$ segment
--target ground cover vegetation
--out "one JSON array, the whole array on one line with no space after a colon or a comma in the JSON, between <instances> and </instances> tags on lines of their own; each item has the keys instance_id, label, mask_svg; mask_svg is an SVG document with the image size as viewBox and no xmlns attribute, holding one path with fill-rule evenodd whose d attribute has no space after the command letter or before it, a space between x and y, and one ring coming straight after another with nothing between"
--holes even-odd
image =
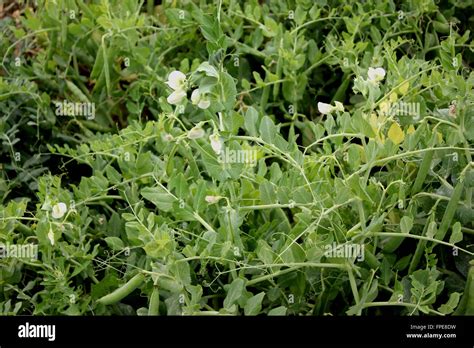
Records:
<instances>
[{"instance_id":1,"label":"ground cover vegetation","mask_svg":"<svg viewBox=\"0 0 474 348\"><path fill-rule=\"evenodd\" d=\"M222 1L49 0L37 1L4 1L0 9L0 244L4 245L0 266L0 314L9 315L449 315L474 314L473 110L473 4L469 1L334 1L330 0ZM33 257L13 254L22 245L32 245Z\"/></svg>"}]
</instances>

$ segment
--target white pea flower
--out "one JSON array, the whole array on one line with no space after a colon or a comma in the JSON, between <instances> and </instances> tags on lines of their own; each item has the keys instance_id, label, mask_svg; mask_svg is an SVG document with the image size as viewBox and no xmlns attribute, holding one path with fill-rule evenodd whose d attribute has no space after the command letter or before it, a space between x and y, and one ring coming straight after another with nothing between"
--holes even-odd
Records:
<instances>
[{"instance_id":1,"label":"white pea flower","mask_svg":"<svg viewBox=\"0 0 474 348\"><path fill-rule=\"evenodd\" d=\"M206 202L210 204L214 204L218 202L222 197L221 196L217 196L207 195L205 198Z\"/></svg>"},{"instance_id":2,"label":"white pea flower","mask_svg":"<svg viewBox=\"0 0 474 348\"><path fill-rule=\"evenodd\" d=\"M179 71L175 70L175 71L171 72L168 77L168 82L167 80L166 84L175 91L180 90L185 90L186 88L186 75L183 73Z\"/></svg>"},{"instance_id":3,"label":"white pea flower","mask_svg":"<svg viewBox=\"0 0 474 348\"><path fill-rule=\"evenodd\" d=\"M318 104L317 104L319 112L323 114L330 114L335 111L339 111L342 112L344 111L344 107L342 103L338 101L336 101L334 106L331 105L326 103L318 102Z\"/></svg>"},{"instance_id":4,"label":"white pea flower","mask_svg":"<svg viewBox=\"0 0 474 348\"><path fill-rule=\"evenodd\" d=\"M180 103L186 96L186 92L183 90L176 90L168 96L167 100L169 104L176 105Z\"/></svg>"},{"instance_id":5,"label":"white pea flower","mask_svg":"<svg viewBox=\"0 0 474 348\"><path fill-rule=\"evenodd\" d=\"M168 79L166 83L169 87L173 89L173 92L168 96L167 101L170 104L175 105L180 104L182 100L186 97L186 75L179 71L174 71L169 74Z\"/></svg>"},{"instance_id":6,"label":"white pea flower","mask_svg":"<svg viewBox=\"0 0 474 348\"><path fill-rule=\"evenodd\" d=\"M377 83L383 80L386 74L385 70L383 68L379 67L380 68L375 68L369 67L368 72L368 80L374 83Z\"/></svg>"},{"instance_id":7,"label":"white pea flower","mask_svg":"<svg viewBox=\"0 0 474 348\"><path fill-rule=\"evenodd\" d=\"M191 100L194 105L195 105L199 102L201 97L201 93L200 93L199 89L194 89L191 95Z\"/></svg>"},{"instance_id":8,"label":"white pea flower","mask_svg":"<svg viewBox=\"0 0 474 348\"><path fill-rule=\"evenodd\" d=\"M222 149L223 145L221 140L218 134L215 133L209 136L209 137L211 144L211 146L215 153L218 155L222 152Z\"/></svg>"},{"instance_id":9,"label":"white pea flower","mask_svg":"<svg viewBox=\"0 0 474 348\"><path fill-rule=\"evenodd\" d=\"M163 135L162 133L162 138L165 142L169 142L173 140L174 139L172 135L168 133L164 133Z\"/></svg>"},{"instance_id":10,"label":"white pea flower","mask_svg":"<svg viewBox=\"0 0 474 348\"><path fill-rule=\"evenodd\" d=\"M190 139L197 139L202 137L205 135L205 131L202 129L200 125L197 125L189 131L187 137Z\"/></svg>"},{"instance_id":11,"label":"white pea flower","mask_svg":"<svg viewBox=\"0 0 474 348\"><path fill-rule=\"evenodd\" d=\"M342 103L338 101L335 101L335 105L334 109L335 111L344 112L344 107Z\"/></svg>"},{"instance_id":12,"label":"white pea flower","mask_svg":"<svg viewBox=\"0 0 474 348\"><path fill-rule=\"evenodd\" d=\"M334 108L332 105L326 103L318 102L318 104L317 104L319 112L323 114L328 114L332 113L332 112Z\"/></svg>"},{"instance_id":13,"label":"white pea flower","mask_svg":"<svg viewBox=\"0 0 474 348\"><path fill-rule=\"evenodd\" d=\"M52 207L52 217L56 219L58 219L62 218L67 211L67 206L65 203L61 202L56 204Z\"/></svg>"},{"instance_id":14,"label":"white pea flower","mask_svg":"<svg viewBox=\"0 0 474 348\"><path fill-rule=\"evenodd\" d=\"M47 236L50 241L51 245L54 246L55 242L53 229L52 231L51 227L47 235Z\"/></svg>"},{"instance_id":15,"label":"white pea flower","mask_svg":"<svg viewBox=\"0 0 474 348\"><path fill-rule=\"evenodd\" d=\"M202 93L201 93L199 89L195 89L192 93L191 95L191 99L192 103L202 109L206 109L210 106L210 102L208 98Z\"/></svg>"},{"instance_id":16,"label":"white pea flower","mask_svg":"<svg viewBox=\"0 0 474 348\"><path fill-rule=\"evenodd\" d=\"M208 100L201 100L198 105L199 108L203 109L207 109L210 105L210 101Z\"/></svg>"}]
</instances>

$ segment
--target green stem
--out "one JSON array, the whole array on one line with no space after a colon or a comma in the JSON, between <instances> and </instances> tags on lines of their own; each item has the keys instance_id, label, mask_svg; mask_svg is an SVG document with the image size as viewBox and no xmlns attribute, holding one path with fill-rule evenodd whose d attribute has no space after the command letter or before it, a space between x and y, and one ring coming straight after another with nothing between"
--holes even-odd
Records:
<instances>
[{"instance_id":1,"label":"green stem","mask_svg":"<svg viewBox=\"0 0 474 348\"><path fill-rule=\"evenodd\" d=\"M467 250L459 247L453 244L449 243L443 241L428 237L416 235L399 233L387 232L371 232L370 235L377 236L390 236L404 238L412 238L416 239L429 241L448 246L455 248L468 254L474 257L474 253Z\"/></svg>"},{"instance_id":2,"label":"green stem","mask_svg":"<svg viewBox=\"0 0 474 348\"><path fill-rule=\"evenodd\" d=\"M410 303L398 302L370 302L368 303L361 304L362 308L376 307L385 306L402 306L412 308L416 308L419 306L418 305ZM430 312L439 315L444 316L444 314L434 310L430 309L427 310Z\"/></svg>"},{"instance_id":3,"label":"green stem","mask_svg":"<svg viewBox=\"0 0 474 348\"><path fill-rule=\"evenodd\" d=\"M252 279L247 282L247 286L252 286L259 283L263 281L269 280L275 277L277 277L287 273L292 272L303 267L308 267L327 268L346 269L346 266L342 264L314 263L309 262L307 263L292 263L293 266L283 270L278 271L274 273ZM280 265L284 266L285 264Z\"/></svg>"},{"instance_id":4,"label":"green stem","mask_svg":"<svg viewBox=\"0 0 474 348\"><path fill-rule=\"evenodd\" d=\"M352 267L348 266L347 268L350 284L351 288L356 304L356 306L358 306L360 302L359 292L358 291L356 281L353 272Z\"/></svg>"}]
</instances>

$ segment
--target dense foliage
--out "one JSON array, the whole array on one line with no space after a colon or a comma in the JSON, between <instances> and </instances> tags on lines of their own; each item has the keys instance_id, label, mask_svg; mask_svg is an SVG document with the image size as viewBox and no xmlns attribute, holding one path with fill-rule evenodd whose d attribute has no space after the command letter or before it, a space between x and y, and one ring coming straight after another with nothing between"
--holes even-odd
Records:
<instances>
[{"instance_id":1,"label":"dense foliage","mask_svg":"<svg viewBox=\"0 0 474 348\"><path fill-rule=\"evenodd\" d=\"M203 1L69 0L7 1L0 10L0 243L11 246L30 243L38 247L38 258L7 257L0 260L0 314L257 315L431 315L474 314L474 274L473 145L474 139L473 82L472 2L420 0L363 2L353 0Z\"/></svg>"}]
</instances>

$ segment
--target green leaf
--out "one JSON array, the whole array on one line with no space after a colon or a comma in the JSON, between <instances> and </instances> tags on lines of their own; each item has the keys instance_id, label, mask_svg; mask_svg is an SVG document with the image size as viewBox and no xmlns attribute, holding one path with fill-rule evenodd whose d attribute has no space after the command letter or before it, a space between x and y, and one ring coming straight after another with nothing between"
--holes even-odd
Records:
<instances>
[{"instance_id":1,"label":"green leaf","mask_svg":"<svg viewBox=\"0 0 474 348\"><path fill-rule=\"evenodd\" d=\"M105 170L106 172L107 177L111 183L116 184L120 183L122 179L122 177L120 173L114 168L111 166L107 166Z\"/></svg>"},{"instance_id":2,"label":"green leaf","mask_svg":"<svg viewBox=\"0 0 474 348\"><path fill-rule=\"evenodd\" d=\"M245 315L250 316L259 314L262 308L262 301L265 295L265 291L260 293L248 299L246 305L245 303L244 311Z\"/></svg>"},{"instance_id":3,"label":"green leaf","mask_svg":"<svg viewBox=\"0 0 474 348\"><path fill-rule=\"evenodd\" d=\"M171 293L178 294L182 291L183 287L181 283L174 279L171 279L167 277L159 277L157 281L157 283L158 287L171 292Z\"/></svg>"},{"instance_id":4,"label":"green leaf","mask_svg":"<svg viewBox=\"0 0 474 348\"><path fill-rule=\"evenodd\" d=\"M201 152L202 162L205 168L207 174L214 179L219 180L224 180L226 176L227 172L223 171L222 164L218 162L218 160L216 156L212 150L210 147L206 147L206 151Z\"/></svg>"},{"instance_id":5,"label":"green leaf","mask_svg":"<svg viewBox=\"0 0 474 348\"><path fill-rule=\"evenodd\" d=\"M393 143L397 145L404 141L405 136L403 131L399 125L395 122L390 126L387 136L388 134L388 137Z\"/></svg>"},{"instance_id":6,"label":"green leaf","mask_svg":"<svg viewBox=\"0 0 474 348\"><path fill-rule=\"evenodd\" d=\"M172 177L170 180L168 187L171 190L175 190L176 195L184 200L186 199L189 193L189 186L183 173L180 172Z\"/></svg>"},{"instance_id":7,"label":"green leaf","mask_svg":"<svg viewBox=\"0 0 474 348\"><path fill-rule=\"evenodd\" d=\"M428 226L427 230L426 235L428 238L434 238L437 232L437 223L435 221L431 221Z\"/></svg>"},{"instance_id":8,"label":"green leaf","mask_svg":"<svg viewBox=\"0 0 474 348\"><path fill-rule=\"evenodd\" d=\"M223 118L224 129L229 132L233 134L237 134L239 130L244 124L245 120L244 116L237 112L231 112L227 113L226 117Z\"/></svg>"},{"instance_id":9,"label":"green leaf","mask_svg":"<svg viewBox=\"0 0 474 348\"><path fill-rule=\"evenodd\" d=\"M219 83L220 87L219 92L219 102L223 105L225 109L233 109L236 98L237 93L236 86L234 80L231 75L226 72L221 72L219 75Z\"/></svg>"},{"instance_id":10,"label":"green leaf","mask_svg":"<svg viewBox=\"0 0 474 348\"><path fill-rule=\"evenodd\" d=\"M305 20L307 15L307 11L301 6L297 6L294 16L296 18L294 18L297 25L299 25L303 24Z\"/></svg>"},{"instance_id":11,"label":"green leaf","mask_svg":"<svg viewBox=\"0 0 474 348\"><path fill-rule=\"evenodd\" d=\"M266 16L264 20L264 26L261 27L262 31L263 29L263 34L267 37L273 37L277 35L278 31L278 25L276 21L271 18L267 16Z\"/></svg>"},{"instance_id":12,"label":"green leaf","mask_svg":"<svg viewBox=\"0 0 474 348\"><path fill-rule=\"evenodd\" d=\"M124 244L122 240L120 238L116 237L107 237L104 239L107 244L113 251L117 251L125 249L124 248Z\"/></svg>"},{"instance_id":13,"label":"green leaf","mask_svg":"<svg viewBox=\"0 0 474 348\"><path fill-rule=\"evenodd\" d=\"M370 138L374 138L375 134L371 125L370 124L363 116L360 112L356 112L352 118L352 125L354 129L360 132L366 136Z\"/></svg>"},{"instance_id":14,"label":"green leaf","mask_svg":"<svg viewBox=\"0 0 474 348\"><path fill-rule=\"evenodd\" d=\"M244 125L246 129L250 136L257 137L258 135L257 131L259 118L257 110L254 107L250 106L247 110L245 117Z\"/></svg>"},{"instance_id":15,"label":"green leaf","mask_svg":"<svg viewBox=\"0 0 474 348\"><path fill-rule=\"evenodd\" d=\"M203 180L201 181L200 181L197 187L193 202L193 206L196 211L198 212L200 211L202 206L207 202L205 202L206 190L207 190L206 186L206 182Z\"/></svg>"},{"instance_id":16,"label":"green leaf","mask_svg":"<svg viewBox=\"0 0 474 348\"><path fill-rule=\"evenodd\" d=\"M263 204L271 204L275 202L276 200L276 195L275 190L273 186L269 181L264 181L260 186L260 198Z\"/></svg>"},{"instance_id":17,"label":"green leaf","mask_svg":"<svg viewBox=\"0 0 474 348\"><path fill-rule=\"evenodd\" d=\"M183 285L190 285L191 283L190 267L188 263L189 262L183 262L177 261L170 267L170 271L172 272L175 277L175 279L179 280Z\"/></svg>"},{"instance_id":18,"label":"green leaf","mask_svg":"<svg viewBox=\"0 0 474 348\"><path fill-rule=\"evenodd\" d=\"M458 304L460 299L460 294L457 292L453 292L455 293L451 293L449 299L447 303L440 306L438 310L440 312L444 314L450 314L454 311Z\"/></svg>"},{"instance_id":19,"label":"green leaf","mask_svg":"<svg viewBox=\"0 0 474 348\"><path fill-rule=\"evenodd\" d=\"M161 239L156 239L149 242L143 247L147 255L154 258L164 258L168 256L172 250L172 246L173 244L171 239L169 235L165 233L165 234L161 236Z\"/></svg>"},{"instance_id":20,"label":"green leaf","mask_svg":"<svg viewBox=\"0 0 474 348\"><path fill-rule=\"evenodd\" d=\"M120 217L120 215L115 212L114 212L109 220L107 224L107 231L108 235L116 237L122 236L121 235L124 230L124 222Z\"/></svg>"},{"instance_id":21,"label":"green leaf","mask_svg":"<svg viewBox=\"0 0 474 348\"><path fill-rule=\"evenodd\" d=\"M211 65L207 62L204 62L195 70L199 72L203 72L208 76L218 78L219 76L219 74L215 67Z\"/></svg>"},{"instance_id":22,"label":"green leaf","mask_svg":"<svg viewBox=\"0 0 474 348\"><path fill-rule=\"evenodd\" d=\"M270 144L273 144L274 142L275 137L278 132L277 128L270 117L266 116L264 116L261 122L259 130L261 135L262 140Z\"/></svg>"},{"instance_id":23,"label":"green leaf","mask_svg":"<svg viewBox=\"0 0 474 348\"><path fill-rule=\"evenodd\" d=\"M224 307L228 309L234 304L238 301L243 294L245 287L245 281L241 278L236 278L230 285L228 290L227 295L224 301Z\"/></svg>"},{"instance_id":24,"label":"green leaf","mask_svg":"<svg viewBox=\"0 0 474 348\"><path fill-rule=\"evenodd\" d=\"M400 228L402 233L407 234L410 232L413 226L413 220L412 218L408 216L403 216L400 222Z\"/></svg>"},{"instance_id":25,"label":"green leaf","mask_svg":"<svg viewBox=\"0 0 474 348\"><path fill-rule=\"evenodd\" d=\"M267 243L266 241L262 240L258 240L258 246L256 251L258 258L266 264L271 264L273 261L274 257L274 253L271 248Z\"/></svg>"},{"instance_id":26,"label":"green leaf","mask_svg":"<svg viewBox=\"0 0 474 348\"><path fill-rule=\"evenodd\" d=\"M436 300L437 291L439 286L442 286L442 281L436 280L440 273L440 272L433 268L432 269L418 270L412 273L409 277L411 280L412 289L411 287L412 303L421 303L422 301L424 305L433 304ZM425 313L425 309L420 307L419 309Z\"/></svg>"},{"instance_id":27,"label":"green leaf","mask_svg":"<svg viewBox=\"0 0 474 348\"><path fill-rule=\"evenodd\" d=\"M264 87L265 85L265 83L262 79L259 73L255 71L253 71L252 74L258 87Z\"/></svg>"},{"instance_id":28,"label":"green leaf","mask_svg":"<svg viewBox=\"0 0 474 348\"><path fill-rule=\"evenodd\" d=\"M458 243L458 242L462 241L463 237L463 233L461 231L461 226L460 222L456 222L453 226L452 229L452 233L449 240L449 243L454 244Z\"/></svg>"},{"instance_id":29,"label":"green leaf","mask_svg":"<svg viewBox=\"0 0 474 348\"><path fill-rule=\"evenodd\" d=\"M215 44L219 41L223 34L216 17L211 16L207 15L203 15L201 12L197 15L200 26L201 31L204 37L210 42Z\"/></svg>"},{"instance_id":30,"label":"green leaf","mask_svg":"<svg viewBox=\"0 0 474 348\"><path fill-rule=\"evenodd\" d=\"M287 308L285 306L282 306L274 308L268 312L268 316L285 316L287 311Z\"/></svg>"},{"instance_id":31,"label":"green leaf","mask_svg":"<svg viewBox=\"0 0 474 348\"><path fill-rule=\"evenodd\" d=\"M177 200L174 197L161 187L147 187L141 190L141 195L146 199L153 203L157 208L162 210L166 212L170 211L173 207L173 203Z\"/></svg>"}]
</instances>

